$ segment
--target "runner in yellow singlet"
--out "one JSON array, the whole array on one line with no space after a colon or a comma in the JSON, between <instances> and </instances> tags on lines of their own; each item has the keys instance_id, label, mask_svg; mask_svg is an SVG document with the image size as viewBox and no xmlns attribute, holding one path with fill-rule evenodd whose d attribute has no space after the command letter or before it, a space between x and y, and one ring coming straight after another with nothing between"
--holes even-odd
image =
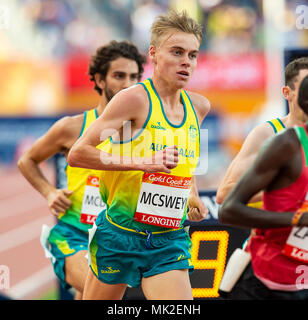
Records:
<instances>
[{"instance_id":1,"label":"runner in yellow singlet","mask_svg":"<svg viewBox=\"0 0 308 320\"><path fill-rule=\"evenodd\" d=\"M134 287L141 286L147 299L193 299L188 270L192 270L190 255L191 240L182 227L189 206L188 219L199 221L206 217L207 210L199 197L193 175L199 159L199 126L210 109L208 100L201 95L183 90L196 68L198 51L202 38L202 27L184 12L179 14L171 11L164 15L157 17L151 28L151 42L149 53L154 69L152 77L120 93L111 100L102 116L97 119L71 149L68 159L70 165L86 167L102 170L101 194L107 205L107 212L100 213L90 234L91 242L89 252L91 270L88 274L83 299L121 299L128 284Z\"/></svg>"},{"instance_id":2,"label":"runner in yellow singlet","mask_svg":"<svg viewBox=\"0 0 308 320\"><path fill-rule=\"evenodd\" d=\"M297 89L300 82L308 73L308 57L303 57L290 62L285 69L285 84L282 89L283 96L287 100L289 108L289 112L286 116L268 121L259 125L250 132L243 144L241 149L230 165L221 183L218 188L216 200L218 204L222 204L222 203L231 190L236 184L243 173L254 161L258 153L263 142L284 128L303 123L303 116L296 99L297 97ZM250 202L252 206L261 207L261 194L255 196Z\"/></svg>"},{"instance_id":3,"label":"runner in yellow singlet","mask_svg":"<svg viewBox=\"0 0 308 320\"><path fill-rule=\"evenodd\" d=\"M102 114L107 104L116 93L138 82L142 75L145 58L132 43L120 42L113 41L108 44L99 48L91 59L89 69L89 76L95 85L95 89L101 96L97 107L78 115L65 117L56 122L45 135L38 139L30 149L21 158L18 163L19 169L32 186L46 198L50 211L60 220L50 231L46 230L41 234L45 239L45 248L47 253L51 258L55 272L60 281L61 286L66 289L73 287L77 292L75 299L81 299L86 276L88 270L86 256L88 245L88 230L92 225L100 211L105 210L106 206L101 199L99 191L99 172L94 170L66 166L67 184L67 189L56 189L45 177L39 168L39 163L51 157L57 153L64 153L66 157L74 142L81 137L95 119Z\"/></svg>"}]
</instances>

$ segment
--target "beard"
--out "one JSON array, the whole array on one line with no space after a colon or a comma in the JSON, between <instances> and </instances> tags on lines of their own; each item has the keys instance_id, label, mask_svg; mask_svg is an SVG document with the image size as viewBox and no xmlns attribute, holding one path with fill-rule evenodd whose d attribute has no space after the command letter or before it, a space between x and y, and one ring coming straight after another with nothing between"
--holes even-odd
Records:
<instances>
[{"instance_id":1,"label":"beard","mask_svg":"<svg viewBox=\"0 0 308 320\"><path fill-rule=\"evenodd\" d=\"M117 93L112 90L113 89L108 88L108 86L106 83L105 87L104 92L105 90L105 95L107 99L107 103L108 102L113 98L113 96Z\"/></svg>"}]
</instances>

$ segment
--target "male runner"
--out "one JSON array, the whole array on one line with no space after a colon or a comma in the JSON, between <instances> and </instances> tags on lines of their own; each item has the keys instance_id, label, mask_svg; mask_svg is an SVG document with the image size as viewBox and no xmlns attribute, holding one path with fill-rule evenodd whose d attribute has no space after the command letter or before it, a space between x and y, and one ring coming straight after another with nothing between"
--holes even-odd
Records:
<instances>
[{"instance_id":1,"label":"male runner","mask_svg":"<svg viewBox=\"0 0 308 320\"><path fill-rule=\"evenodd\" d=\"M183 90L196 68L199 47L202 40L202 27L184 12L179 14L171 10L168 14L157 17L151 28L151 42L149 53L154 69L152 77L137 85L121 92L111 100L102 116L97 119L71 149L68 159L71 166L79 166L102 170L100 191L107 204L107 212L99 215L91 232L90 257L91 270L88 274L83 299L121 299L127 285L134 287L141 285L146 299L192 299L192 292L188 272L192 267L190 260L190 252L191 240L182 227L186 214L187 204L189 196L195 200L190 202L190 219L197 221L203 219L207 215L207 210L198 195L193 176L199 157L199 126L210 109L208 100L203 96ZM123 128L123 123L130 124L130 128Z\"/></svg>"},{"instance_id":2,"label":"male runner","mask_svg":"<svg viewBox=\"0 0 308 320\"><path fill-rule=\"evenodd\" d=\"M251 131L244 142L240 151L229 166L224 178L217 191L216 202L221 205L228 194L235 185L245 170L252 164L256 157L263 142L267 139L286 127L290 127L296 125L304 123L305 116L297 102L297 97L299 85L302 80L308 73L308 57L303 57L290 62L285 69L285 84L282 89L283 96L288 101L289 113L284 117L280 119L279 118L268 121L259 125ZM257 195L250 201L251 205L261 208L262 207L261 198L261 194Z\"/></svg>"},{"instance_id":3,"label":"male runner","mask_svg":"<svg viewBox=\"0 0 308 320\"><path fill-rule=\"evenodd\" d=\"M257 228L254 235L249 238L248 249L251 255L251 264L245 269L244 273L228 297L232 299L303 299L308 300L308 252L307 229L303 227L308 225L308 201L307 197L308 185L308 78L306 75L300 86L296 99L305 116L305 124L286 129L285 131L268 139L261 148L258 156L226 198L219 212L219 219L221 223L244 227ZM263 210L247 206L248 200L263 190Z\"/></svg>"},{"instance_id":4,"label":"male runner","mask_svg":"<svg viewBox=\"0 0 308 320\"><path fill-rule=\"evenodd\" d=\"M297 97L299 85L304 77L308 74L308 57L303 57L292 61L286 66L284 75L285 79L285 84L282 89L282 93L284 97L288 102L289 112L284 118L277 118L266 122L259 125L251 131L244 142L239 154L234 158L227 171L224 178L217 191L216 200L218 204L222 204L228 194L240 178L245 170L251 165L257 156L262 143L270 137L287 127L290 127L297 124L302 124L305 120L305 116L302 110L298 105L297 101ZM262 208L262 193L259 193L252 198L249 202L249 206L258 208ZM230 296L227 293L221 292L225 297ZM248 243L246 240L244 246Z\"/></svg>"},{"instance_id":5,"label":"male runner","mask_svg":"<svg viewBox=\"0 0 308 320\"><path fill-rule=\"evenodd\" d=\"M58 153L64 153L66 157L73 144L86 130L95 119L102 114L107 104L116 93L138 82L142 75L145 59L134 45L127 42L110 41L110 43L97 49L96 53L91 58L88 72L96 90L101 96L97 107L75 116L68 116L61 119L54 124L45 135L38 139L30 149L21 158L18 163L18 167L27 180L46 198L50 211L59 218L59 222L51 230L48 240L50 244L54 270L62 286L67 289L73 287L78 291L74 299L81 299L88 268L85 257L88 246L88 230L92 225L98 213L105 209L105 205L102 201L98 190L99 172L89 169L66 167L68 189L56 189L44 176L39 167L40 163Z\"/></svg>"}]
</instances>

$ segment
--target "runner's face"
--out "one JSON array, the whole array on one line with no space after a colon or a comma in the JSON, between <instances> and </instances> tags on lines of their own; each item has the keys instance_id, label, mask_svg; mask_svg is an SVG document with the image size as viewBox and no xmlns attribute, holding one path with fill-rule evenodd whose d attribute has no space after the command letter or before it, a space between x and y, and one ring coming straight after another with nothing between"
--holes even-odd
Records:
<instances>
[{"instance_id":1,"label":"runner's face","mask_svg":"<svg viewBox=\"0 0 308 320\"><path fill-rule=\"evenodd\" d=\"M302 81L308 74L308 69L302 69L301 71L300 69L298 76L296 77L296 81L294 81L294 90L292 90L292 98L296 107L299 108L297 101L298 101L298 93L300 85Z\"/></svg>"},{"instance_id":2,"label":"runner's face","mask_svg":"<svg viewBox=\"0 0 308 320\"><path fill-rule=\"evenodd\" d=\"M298 118L302 119L304 122L308 120L308 117L300 107L299 108L298 101L298 92L300 84L305 77L306 76L308 75L308 69L303 69L299 71L299 73L294 82L294 89L290 89L290 93L289 98L288 100L289 104L293 105L295 112L298 116Z\"/></svg>"},{"instance_id":3,"label":"runner's face","mask_svg":"<svg viewBox=\"0 0 308 320\"><path fill-rule=\"evenodd\" d=\"M108 102L112 99L113 96L121 90L129 87L132 85L137 83L139 79L138 74L139 70L136 61L128 59L121 57L111 62L105 80L101 80L102 90L103 88L103 93L106 97Z\"/></svg>"},{"instance_id":4,"label":"runner's face","mask_svg":"<svg viewBox=\"0 0 308 320\"><path fill-rule=\"evenodd\" d=\"M197 65L197 57L200 44L195 35L178 31L171 31L162 38L160 43L157 47L153 46L150 47L150 54L152 61L154 64L154 68L158 75L166 82L172 86L175 86L177 89L185 87L190 79Z\"/></svg>"}]
</instances>

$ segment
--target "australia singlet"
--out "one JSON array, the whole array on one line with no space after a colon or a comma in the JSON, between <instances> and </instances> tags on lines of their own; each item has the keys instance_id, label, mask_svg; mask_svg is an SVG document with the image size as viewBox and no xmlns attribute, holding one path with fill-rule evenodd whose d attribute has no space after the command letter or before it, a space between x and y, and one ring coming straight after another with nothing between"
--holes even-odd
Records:
<instances>
[{"instance_id":1,"label":"australia singlet","mask_svg":"<svg viewBox=\"0 0 308 320\"><path fill-rule=\"evenodd\" d=\"M102 171L100 176L101 180L100 189L103 201L107 204L107 217L109 221L122 228L137 231L144 231L159 232L181 228L186 216L188 197L190 191L192 176L198 163L199 157L200 132L197 118L191 101L186 91L182 90L180 96L184 111L184 118L179 125L172 124L166 116L162 102L150 78L136 85L142 85L147 94L149 102L149 112L142 129L131 138L116 141L112 138L105 140L98 148L110 154L131 157L152 157L156 151L162 150L166 147L176 145L179 153L179 161L177 167L171 170L171 174L161 173L145 173L141 171Z\"/></svg>"},{"instance_id":2,"label":"australia singlet","mask_svg":"<svg viewBox=\"0 0 308 320\"><path fill-rule=\"evenodd\" d=\"M293 227L286 227L284 228L260 229L255 229L256 235L249 240L248 249L251 254L251 261L254 274L265 284L271 289L293 291L297 291L296 280L299 276L296 268L304 263L285 254L285 247ZM263 193L263 208L268 211L285 212L294 212L300 208L305 202L308 186L308 144L307 131L304 126L297 126L295 131L301 143L302 163L302 170L298 179L289 186L284 188Z\"/></svg>"},{"instance_id":3,"label":"australia singlet","mask_svg":"<svg viewBox=\"0 0 308 320\"><path fill-rule=\"evenodd\" d=\"M98 214L106 208L105 204L102 200L99 191L99 187L100 171L76 167L72 167L67 164L65 171L67 176L67 189L73 191L73 194L68 198L71 200L72 204L65 213L61 213L59 216L60 220L79 229L87 232L88 230L94 223ZM84 113L84 119L82 129L79 138L97 117L96 109L92 109Z\"/></svg>"}]
</instances>

